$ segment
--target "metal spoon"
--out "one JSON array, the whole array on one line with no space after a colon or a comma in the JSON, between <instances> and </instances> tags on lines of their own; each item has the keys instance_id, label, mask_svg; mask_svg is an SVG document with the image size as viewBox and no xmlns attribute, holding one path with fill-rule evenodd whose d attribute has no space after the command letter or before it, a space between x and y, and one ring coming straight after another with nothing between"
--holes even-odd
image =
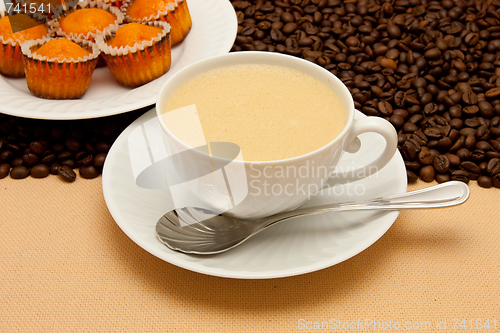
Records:
<instances>
[{"instance_id":1,"label":"metal spoon","mask_svg":"<svg viewBox=\"0 0 500 333\"><path fill-rule=\"evenodd\" d=\"M173 250L193 254L214 254L224 252L237 246L257 233L271 226L295 217L319 214L330 212L368 210L391 210L447 207L463 203L468 199L470 192L469 188L466 184L456 181L452 181L421 190L366 201L339 203L299 209L270 216L254 221L247 221L223 215L216 215L211 211L204 209L188 207L168 212L159 219L156 226L156 232L161 242Z\"/></svg>"}]
</instances>

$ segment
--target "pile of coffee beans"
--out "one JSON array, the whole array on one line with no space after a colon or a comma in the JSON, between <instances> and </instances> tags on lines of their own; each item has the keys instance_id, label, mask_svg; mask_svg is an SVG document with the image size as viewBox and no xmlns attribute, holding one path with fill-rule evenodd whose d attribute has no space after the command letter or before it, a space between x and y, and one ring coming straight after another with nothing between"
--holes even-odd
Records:
<instances>
[{"instance_id":1,"label":"pile of coffee beans","mask_svg":"<svg viewBox=\"0 0 500 333\"><path fill-rule=\"evenodd\" d=\"M238 34L232 51L260 51L279 52L307 59L327 69L341 79L350 90L357 109L369 116L383 117L392 123L398 133L399 149L405 161L409 182L416 181L419 177L427 182L435 180L440 183L452 180L467 182L475 179L481 187L500 187L500 0L285 0L267 1L261 0L243 1L231 0L238 19Z\"/></svg>"},{"instance_id":2,"label":"pile of coffee beans","mask_svg":"<svg viewBox=\"0 0 500 333\"><path fill-rule=\"evenodd\" d=\"M0 179L9 176L14 179L22 179L30 176L34 178L44 178L51 174L57 175L64 181L73 182L77 177L77 171L80 177L89 179L98 177L101 173L107 153L116 138L131 122L144 113L145 109L120 115L88 120L60 121L37 120L22 118L0 114Z\"/></svg>"}]
</instances>

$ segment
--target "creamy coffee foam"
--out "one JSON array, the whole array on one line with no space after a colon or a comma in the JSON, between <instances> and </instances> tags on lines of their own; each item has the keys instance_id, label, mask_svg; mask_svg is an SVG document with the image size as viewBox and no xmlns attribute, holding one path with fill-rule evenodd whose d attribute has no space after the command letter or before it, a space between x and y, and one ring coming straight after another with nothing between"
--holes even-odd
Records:
<instances>
[{"instance_id":1,"label":"creamy coffee foam","mask_svg":"<svg viewBox=\"0 0 500 333\"><path fill-rule=\"evenodd\" d=\"M309 75L294 69L278 66L249 64L229 66L206 72L188 81L179 87L166 102L164 113L195 104L206 142L230 142L240 145L244 161L267 161L285 159L306 154L322 147L337 137L345 127L347 122L344 107L338 95L325 84Z\"/></svg>"}]
</instances>

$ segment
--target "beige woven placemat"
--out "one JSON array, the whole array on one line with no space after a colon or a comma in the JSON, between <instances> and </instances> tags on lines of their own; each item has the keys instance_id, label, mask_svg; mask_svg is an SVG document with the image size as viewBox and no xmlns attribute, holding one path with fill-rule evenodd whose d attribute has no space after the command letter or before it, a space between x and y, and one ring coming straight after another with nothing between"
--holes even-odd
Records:
<instances>
[{"instance_id":1,"label":"beige woven placemat","mask_svg":"<svg viewBox=\"0 0 500 333\"><path fill-rule=\"evenodd\" d=\"M78 179L74 184L66 184L54 176L43 180L31 179L16 181L8 178L0 181L0 332L275 332L318 331L322 324L325 331L383 331L409 328L415 331L436 331L438 327L459 331L500 331L500 226L498 213L499 189L482 189L471 183L472 197L463 206L438 210L402 212L391 229L375 244L360 254L336 266L306 275L272 280L234 280L202 275L173 266L147 253L130 240L114 222L106 207L101 190L101 178L90 180ZM430 186L424 183L409 186L409 190Z\"/></svg>"}]
</instances>

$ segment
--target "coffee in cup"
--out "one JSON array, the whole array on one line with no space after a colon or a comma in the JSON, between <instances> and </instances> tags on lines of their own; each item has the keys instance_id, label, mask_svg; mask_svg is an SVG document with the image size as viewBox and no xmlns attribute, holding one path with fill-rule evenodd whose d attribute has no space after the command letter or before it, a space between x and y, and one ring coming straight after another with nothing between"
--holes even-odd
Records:
<instances>
[{"instance_id":1,"label":"coffee in cup","mask_svg":"<svg viewBox=\"0 0 500 333\"><path fill-rule=\"evenodd\" d=\"M197 112L205 140L210 146L210 142L230 142L239 145L244 161L272 161L296 157L319 149L335 139L342 131L347 123L345 108L337 93L318 79L298 70L289 67L259 64L241 64L214 69L200 74L184 83L169 97L163 110L164 122L172 132L173 126L182 127L187 130L190 124L177 123L170 125L165 120L168 112L192 105L196 107Z\"/></svg>"}]
</instances>

